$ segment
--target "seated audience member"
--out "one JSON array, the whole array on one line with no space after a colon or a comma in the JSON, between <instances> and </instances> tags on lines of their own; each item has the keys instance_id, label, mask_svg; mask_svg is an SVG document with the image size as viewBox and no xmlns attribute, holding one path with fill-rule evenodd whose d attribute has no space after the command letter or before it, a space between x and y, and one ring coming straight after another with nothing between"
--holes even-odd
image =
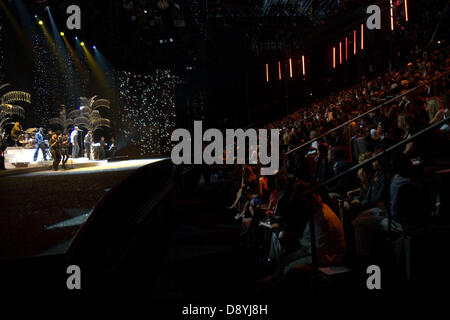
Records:
<instances>
[{"instance_id":1,"label":"seated audience member","mask_svg":"<svg viewBox=\"0 0 450 320\"><path fill-rule=\"evenodd\" d=\"M269 200L270 193L269 188L269 181L267 176L261 176L259 179L259 195L260 199L263 204L267 204Z\"/></svg>"},{"instance_id":2,"label":"seated audience member","mask_svg":"<svg viewBox=\"0 0 450 320\"><path fill-rule=\"evenodd\" d=\"M377 161L372 162L372 166L374 172L370 180L367 191L358 199L356 199L350 202L345 202L344 205L346 211L355 210L359 210L359 212L367 209L376 207L380 208L384 208L384 200L386 200L387 194L387 184L385 172L379 160L375 160Z\"/></svg>"},{"instance_id":3,"label":"seated audience member","mask_svg":"<svg viewBox=\"0 0 450 320\"><path fill-rule=\"evenodd\" d=\"M440 106L438 100L432 99L427 101L426 111L427 111L429 119L429 123L430 125L443 119L444 117L444 111Z\"/></svg>"},{"instance_id":4,"label":"seated audience member","mask_svg":"<svg viewBox=\"0 0 450 320\"><path fill-rule=\"evenodd\" d=\"M309 181L307 182L311 181L312 177L311 172L311 167L308 161L302 153L301 150L298 150L294 152L294 157L292 161L291 170L292 175L296 178L300 180Z\"/></svg>"},{"instance_id":5,"label":"seated audience member","mask_svg":"<svg viewBox=\"0 0 450 320\"><path fill-rule=\"evenodd\" d=\"M315 160L315 165L314 180L318 183L323 182L333 177L334 173L333 169L328 159L328 146L325 144L319 144L318 148L318 152L316 157Z\"/></svg>"},{"instance_id":6,"label":"seated audience member","mask_svg":"<svg viewBox=\"0 0 450 320\"><path fill-rule=\"evenodd\" d=\"M410 114L404 113L399 115L398 120L398 128L402 130L403 132L403 137L401 138L405 139L410 138L414 133L415 135L415 129L413 128L414 116ZM416 156L417 154L417 149L416 142L412 141L407 144L406 145L403 151L403 154L410 157L411 158Z\"/></svg>"},{"instance_id":7,"label":"seated audience member","mask_svg":"<svg viewBox=\"0 0 450 320\"><path fill-rule=\"evenodd\" d=\"M249 190L253 187L253 189L254 189L257 178L257 177L254 173L251 167L246 165L242 165L241 170L240 184L239 185L238 190L235 201L234 202L228 209L233 209L238 207L241 203L245 203L246 199L246 196Z\"/></svg>"},{"instance_id":8,"label":"seated audience member","mask_svg":"<svg viewBox=\"0 0 450 320\"><path fill-rule=\"evenodd\" d=\"M359 196L361 197L365 195L367 191L374 172L373 171L373 167L372 165L368 165L359 169L357 175L357 182L359 189ZM358 163L362 163L372 157L372 153L368 152L361 154L358 160Z\"/></svg>"},{"instance_id":9,"label":"seated audience member","mask_svg":"<svg viewBox=\"0 0 450 320\"><path fill-rule=\"evenodd\" d=\"M391 204L390 208L392 220L391 223L391 232L395 234L410 230L426 221L427 216L429 212L427 195L425 191L413 176L413 171L411 161L403 156L395 162L394 167L395 174L390 185L390 192ZM372 256L380 250L385 242L389 227L389 223L387 215L385 211L378 208L366 210L357 216L353 221L355 237L356 253L359 256Z\"/></svg>"},{"instance_id":10,"label":"seated audience member","mask_svg":"<svg viewBox=\"0 0 450 320\"><path fill-rule=\"evenodd\" d=\"M351 164L345 157L345 150L341 147L333 147L329 149L328 160L333 163L333 167L334 177L346 171L351 168ZM328 185L328 191L332 199L346 194L346 192L351 190L356 186L354 176L355 175L349 174L339 179L335 183Z\"/></svg>"},{"instance_id":11,"label":"seated audience member","mask_svg":"<svg viewBox=\"0 0 450 320\"><path fill-rule=\"evenodd\" d=\"M284 219L288 215L290 210L291 200L292 191L288 182L284 177L279 177L276 182L277 187L278 191L278 195L276 204L273 210L273 213L269 221L267 233L270 239L269 250L269 256L273 261L277 261L281 254L282 249L279 242L279 237L282 236L281 230Z\"/></svg>"},{"instance_id":12,"label":"seated audience member","mask_svg":"<svg viewBox=\"0 0 450 320\"><path fill-rule=\"evenodd\" d=\"M311 195L304 199L301 205L304 210L300 214L304 215L302 220L309 221L312 214L315 233L317 262L319 267L338 265L343 263L346 250L343 228L341 223L336 215L322 200L319 195ZM311 249L311 245L310 222L307 222L302 236L299 240L301 248L289 254L282 256L276 270L273 275L266 279L266 281L275 284L285 276L290 271L297 267L312 264Z\"/></svg>"},{"instance_id":13,"label":"seated audience member","mask_svg":"<svg viewBox=\"0 0 450 320\"><path fill-rule=\"evenodd\" d=\"M244 207L241 213L238 213L235 217L236 221L237 220L243 217L247 217L251 218L255 216L255 210L260 207L260 199L259 199L257 194L253 194L252 196L251 194L251 199L245 202Z\"/></svg>"},{"instance_id":14,"label":"seated audience member","mask_svg":"<svg viewBox=\"0 0 450 320\"><path fill-rule=\"evenodd\" d=\"M266 215L270 217L273 216L275 205L277 204L279 192L279 187L277 182L276 181L275 186L271 192L270 191L269 202L266 209Z\"/></svg>"},{"instance_id":15,"label":"seated audience member","mask_svg":"<svg viewBox=\"0 0 450 320\"><path fill-rule=\"evenodd\" d=\"M310 149L308 153L308 155L311 154L315 154L317 151L319 142L317 140L313 142L312 141ZM319 137L320 133L314 130L310 132L310 136L309 137L311 140L316 138Z\"/></svg>"},{"instance_id":16,"label":"seated audience member","mask_svg":"<svg viewBox=\"0 0 450 320\"><path fill-rule=\"evenodd\" d=\"M364 140L367 146L367 151L372 152L373 152L380 148L379 145L380 141L380 137L377 129L371 129L369 134L364 138Z\"/></svg>"}]
</instances>

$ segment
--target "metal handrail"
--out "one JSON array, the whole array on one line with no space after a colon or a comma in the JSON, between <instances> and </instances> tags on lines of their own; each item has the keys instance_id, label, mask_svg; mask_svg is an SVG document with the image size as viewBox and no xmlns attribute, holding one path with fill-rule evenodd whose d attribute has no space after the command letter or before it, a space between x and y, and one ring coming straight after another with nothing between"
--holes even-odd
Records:
<instances>
[{"instance_id":1,"label":"metal handrail","mask_svg":"<svg viewBox=\"0 0 450 320\"><path fill-rule=\"evenodd\" d=\"M405 139L390 147L386 149L382 152L361 163L356 165L342 173L337 175L332 178L313 187L306 191L306 193L312 193L341 178L367 165L372 162L381 158L399 147L408 143L420 136L442 126L447 123L450 122L450 118L446 118L423 129L409 138ZM313 282L316 279L318 270L317 257L316 239L315 234L314 219L314 215L311 215L309 222L309 225L311 237L311 252L312 260ZM392 216L389 208L387 208L388 230L388 236L391 232Z\"/></svg>"},{"instance_id":2,"label":"metal handrail","mask_svg":"<svg viewBox=\"0 0 450 320\"><path fill-rule=\"evenodd\" d=\"M442 77L450 74L450 70L448 70L443 73L435 77L430 80L425 81L424 83L417 86L379 105L369 110L354 118L343 123L311 140L300 145L285 153L285 155L288 155L295 151L303 148L307 146L311 145L311 143L316 141L346 126L359 119L364 117L370 113L375 111L403 97L428 84L433 82Z\"/></svg>"},{"instance_id":3,"label":"metal handrail","mask_svg":"<svg viewBox=\"0 0 450 320\"><path fill-rule=\"evenodd\" d=\"M306 191L307 192L313 192L335 181L340 179L348 174L361 168L366 166L372 162L382 157L391 152L399 147L408 143L412 141L418 137L443 125L450 122L450 118L446 118L427 127L423 129L417 133L408 138L401 141L379 153L368 159L331 178L317 185Z\"/></svg>"}]
</instances>

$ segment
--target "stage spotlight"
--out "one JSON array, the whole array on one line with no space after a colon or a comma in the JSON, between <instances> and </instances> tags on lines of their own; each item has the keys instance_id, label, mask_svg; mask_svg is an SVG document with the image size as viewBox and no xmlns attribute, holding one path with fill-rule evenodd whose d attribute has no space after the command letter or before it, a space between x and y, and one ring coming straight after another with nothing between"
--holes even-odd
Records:
<instances>
[{"instance_id":1,"label":"stage spotlight","mask_svg":"<svg viewBox=\"0 0 450 320\"><path fill-rule=\"evenodd\" d=\"M83 42L79 43L82 45L80 46L85 46L85 43Z\"/></svg>"},{"instance_id":2,"label":"stage spotlight","mask_svg":"<svg viewBox=\"0 0 450 320\"><path fill-rule=\"evenodd\" d=\"M38 23L40 24L38 25L43 25L43 21L41 20L40 19Z\"/></svg>"},{"instance_id":3,"label":"stage spotlight","mask_svg":"<svg viewBox=\"0 0 450 320\"><path fill-rule=\"evenodd\" d=\"M333 47L333 69L337 68L336 67L336 47Z\"/></svg>"},{"instance_id":4,"label":"stage spotlight","mask_svg":"<svg viewBox=\"0 0 450 320\"><path fill-rule=\"evenodd\" d=\"M289 58L289 66L290 78L294 77L293 76L292 67L292 60L293 59Z\"/></svg>"},{"instance_id":5,"label":"stage spotlight","mask_svg":"<svg viewBox=\"0 0 450 320\"><path fill-rule=\"evenodd\" d=\"M64 37L63 36L65 35L64 32L60 32L60 36Z\"/></svg>"},{"instance_id":6,"label":"stage spotlight","mask_svg":"<svg viewBox=\"0 0 450 320\"><path fill-rule=\"evenodd\" d=\"M281 66L281 62L279 60L278 62L278 66L279 76L279 80L282 80Z\"/></svg>"},{"instance_id":7,"label":"stage spotlight","mask_svg":"<svg viewBox=\"0 0 450 320\"><path fill-rule=\"evenodd\" d=\"M75 40L78 40L78 37L76 35Z\"/></svg>"},{"instance_id":8,"label":"stage spotlight","mask_svg":"<svg viewBox=\"0 0 450 320\"><path fill-rule=\"evenodd\" d=\"M95 44L92 48L95 50L96 48Z\"/></svg>"},{"instance_id":9,"label":"stage spotlight","mask_svg":"<svg viewBox=\"0 0 450 320\"><path fill-rule=\"evenodd\" d=\"M33 17L38 18L38 16L36 15Z\"/></svg>"},{"instance_id":10,"label":"stage spotlight","mask_svg":"<svg viewBox=\"0 0 450 320\"><path fill-rule=\"evenodd\" d=\"M405 6L405 15L406 21L409 21L408 6L407 0L405 0L404 4Z\"/></svg>"},{"instance_id":11,"label":"stage spotlight","mask_svg":"<svg viewBox=\"0 0 450 320\"><path fill-rule=\"evenodd\" d=\"M305 62L305 57L306 56L302 55L302 68L304 77L306 75Z\"/></svg>"},{"instance_id":12,"label":"stage spotlight","mask_svg":"<svg viewBox=\"0 0 450 320\"><path fill-rule=\"evenodd\" d=\"M391 30L394 31L394 7L393 0L390 0L390 14L391 26Z\"/></svg>"}]
</instances>

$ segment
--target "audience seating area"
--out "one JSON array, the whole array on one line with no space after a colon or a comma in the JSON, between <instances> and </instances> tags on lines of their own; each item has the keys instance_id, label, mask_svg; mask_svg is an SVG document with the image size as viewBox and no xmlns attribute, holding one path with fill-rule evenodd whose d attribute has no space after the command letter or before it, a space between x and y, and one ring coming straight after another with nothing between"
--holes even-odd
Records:
<instances>
[{"instance_id":1,"label":"audience seating area","mask_svg":"<svg viewBox=\"0 0 450 320\"><path fill-rule=\"evenodd\" d=\"M390 276L391 285L424 283L424 279L439 277L444 285L448 276L441 274L434 275L433 264L444 266L442 254L449 246L447 230L450 224L450 209L448 185L450 174L450 131L448 122L450 61L449 50L418 52L419 58L396 70L392 70L374 79L364 79L353 87L345 89L311 105L305 106L281 120L266 124L266 128L282 129L280 169L275 176L261 176L258 166L246 165L238 166L223 173L233 186L230 193L230 215L242 224L241 243L260 263L262 272L267 275L260 280L264 289L293 284L292 279L303 282L305 289L309 288L303 274L315 275L314 279L332 285L340 279L356 274L365 274L367 266L374 264L383 266ZM436 127L373 161L369 160L390 147L411 137L432 125ZM346 172L354 166L365 161L366 165L328 183L335 176ZM328 134L323 134L347 122L345 126Z\"/></svg>"}]
</instances>

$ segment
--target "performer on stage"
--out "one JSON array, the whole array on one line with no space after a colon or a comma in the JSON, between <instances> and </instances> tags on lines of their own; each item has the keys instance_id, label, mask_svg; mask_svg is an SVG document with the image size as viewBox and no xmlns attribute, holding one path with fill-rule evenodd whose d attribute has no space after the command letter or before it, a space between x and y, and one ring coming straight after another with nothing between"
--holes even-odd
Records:
<instances>
[{"instance_id":1,"label":"performer on stage","mask_svg":"<svg viewBox=\"0 0 450 320\"><path fill-rule=\"evenodd\" d=\"M70 138L70 142L72 145L72 157L73 159L77 158L79 153L80 149L78 141L79 134L79 129L76 125L74 129L71 133Z\"/></svg>"},{"instance_id":2,"label":"performer on stage","mask_svg":"<svg viewBox=\"0 0 450 320\"><path fill-rule=\"evenodd\" d=\"M117 150L117 148L114 137L111 137L110 141L110 145L108 151L108 156L109 158L113 158L114 157Z\"/></svg>"},{"instance_id":3,"label":"performer on stage","mask_svg":"<svg viewBox=\"0 0 450 320\"><path fill-rule=\"evenodd\" d=\"M88 133L85 137L84 139L84 143L85 151L89 160L91 160L91 145L93 142L93 135L92 131L88 131Z\"/></svg>"},{"instance_id":4,"label":"performer on stage","mask_svg":"<svg viewBox=\"0 0 450 320\"><path fill-rule=\"evenodd\" d=\"M38 132L36 133L35 138L36 148L33 160L35 162L37 161L39 150L41 150L43 154L43 157L44 161L47 161L46 148L47 147L44 140L43 129L44 128L40 128Z\"/></svg>"},{"instance_id":5,"label":"performer on stage","mask_svg":"<svg viewBox=\"0 0 450 320\"><path fill-rule=\"evenodd\" d=\"M4 132L0 132L0 170L6 170L5 165L5 161L4 152L6 151L7 147L7 140Z\"/></svg>"},{"instance_id":6,"label":"performer on stage","mask_svg":"<svg viewBox=\"0 0 450 320\"><path fill-rule=\"evenodd\" d=\"M66 134L61 134L59 139L60 139L61 150L62 164L62 168L65 169L66 169L66 163L69 157L69 142L70 140L68 135Z\"/></svg>"},{"instance_id":7,"label":"performer on stage","mask_svg":"<svg viewBox=\"0 0 450 320\"><path fill-rule=\"evenodd\" d=\"M59 139L57 134L55 132L52 137L50 141L51 150L53 161L53 170L57 171L58 169L59 163L61 160L61 148L60 139Z\"/></svg>"},{"instance_id":8,"label":"performer on stage","mask_svg":"<svg viewBox=\"0 0 450 320\"><path fill-rule=\"evenodd\" d=\"M20 135L24 133L22 127L19 122L16 122L11 132L11 136L14 141L16 148L18 145L18 143Z\"/></svg>"},{"instance_id":9,"label":"performer on stage","mask_svg":"<svg viewBox=\"0 0 450 320\"><path fill-rule=\"evenodd\" d=\"M100 148L100 159L102 160L106 158L106 151L105 149L107 145L105 141L105 138L103 137L102 136L100 142L99 140Z\"/></svg>"},{"instance_id":10,"label":"performer on stage","mask_svg":"<svg viewBox=\"0 0 450 320\"><path fill-rule=\"evenodd\" d=\"M52 130L48 130L48 133L44 136L44 140L48 141L48 143L51 139L53 135L53 134Z\"/></svg>"},{"instance_id":11,"label":"performer on stage","mask_svg":"<svg viewBox=\"0 0 450 320\"><path fill-rule=\"evenodd\" d=\"M50 144L49 142L51 139L53 135L53 131L52 130L48 130L47 134L44 135L44 142L46 146L46 151L47 159L51 160L52 159L51 156Z\"/></svg>"}]
</instances>

